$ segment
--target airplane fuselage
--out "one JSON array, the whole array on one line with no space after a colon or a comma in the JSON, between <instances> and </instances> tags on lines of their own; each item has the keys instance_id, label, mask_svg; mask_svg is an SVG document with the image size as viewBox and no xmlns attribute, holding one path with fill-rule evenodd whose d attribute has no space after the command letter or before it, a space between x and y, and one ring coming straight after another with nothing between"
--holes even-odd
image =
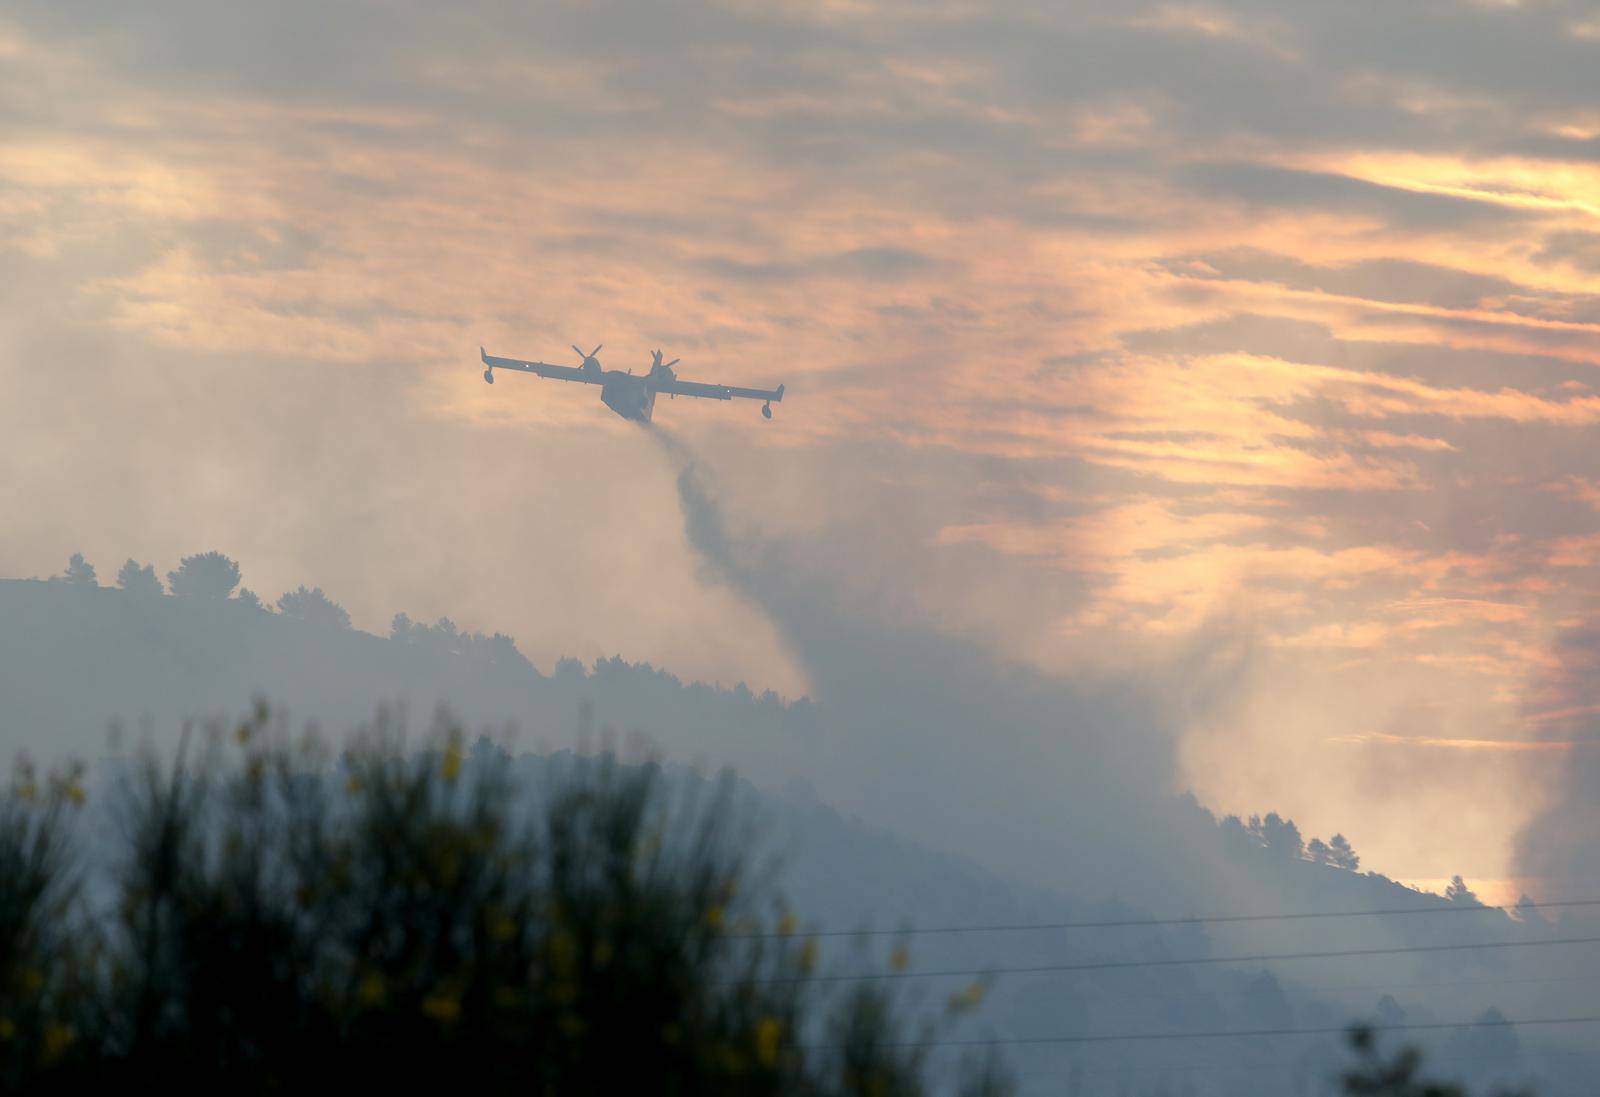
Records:
<instances>
[{"instance_id":1,"label":"airplane fuselage","mask_svg":"<svg viewBox=\"0 0 1600 1097\"><path fill-rule=\"evenodd\" d=\"M657 393L648 376L632 375L622 371L609 370L604 373L601 395L602 401L617 414L626 419L646 423L650 422Z\"/></svg>"}]
</instances>

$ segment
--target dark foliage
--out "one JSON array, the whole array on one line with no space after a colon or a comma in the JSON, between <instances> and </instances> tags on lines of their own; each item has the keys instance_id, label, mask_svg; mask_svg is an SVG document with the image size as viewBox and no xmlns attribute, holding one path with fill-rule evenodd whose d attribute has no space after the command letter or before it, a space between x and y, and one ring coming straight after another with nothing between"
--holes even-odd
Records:
<instances>
[{"instance_id":1,"label":"dark foliage","mask_svg":"<svg viewBox=\"0 0 1600 1097\"><path fill-rule=\"evenodd\" d=\"M137 765L121 783L113 806L124 844L106 887L75 888L70 811L82 795L75 772L42 789L25 768L0 814L0 1055L6 1091L75 1091L108 1084L157 1083L186 1092L421 1091L447 1087L468 1092L873 1095L923 1094L927 1027L911 1025L899 1004L869 985L829 998L807 979L818 957L750 864L725 783L668 794L656 766L574 758L538 790L514 787L505 754L483 740L468 754L460 731L443 726L423 751L405 752L398 729L383 721L336 761L309 737L294 746L264 708L192 763ZM990 1064L970 1072L966 1093L1002 1093L1004 1083Z\"/></svg>"},{"instance_id":2,"label":"dark foliage","mask_svg":"<svg viewBox=\"0 0 1600 1097\"><path fill-rule=\"evenodd\" d=\"M1377 1036L1371 1028L1359 1027L1351 1031L1349 1041L1358 1063L1342 1075L1343 1091L1352 1097L1468 1097L1466 1089L1458 1085L1426 1078L1421 1074L1422 1058L1420 1051L1410 1047L1402 1048L1387 1057L1379 1051ZM1532 1090L1501 1090L1496 1097L1532 1097Z\"/></svg>"},{"instance_id":3,"label":"dark foliage","mask_svg":"<svg viewBox=\"0 0 1600 1097\"><path fill-rule=\"evenodd\" d=\"M70 558L67 568L60 578L64 581L73 584L83 586L97 586L96 572L94 566L86 561L81 553L74 553Z\"/></svg>"},{"instance_id":4,"label":"dark foliage","mask_svg":"<svg viewBox=\"0 0 1600 1097\"><path fill-rule=\"evenodd\" d=\"M530 665L517 649L514 640L505 634L460 631L450 618L442 617L432 625L414 621L406 613L397 613L392 620L390 638L398 643L413 644L440 654L456 655L490 664L531 669Z\"/></svg>"},{"instance_id":5,"label":"dark foliage","mask_svg":"<svg viewBox=\"0 0 1600 1097\"><path fill-rule=\"evenodd\" d=\"M299 619L318 626L346 630L352 626L349 613L325 594L319 586L308 590L303 584L295 590L287 592L280 597L277 603L280 613L287 617Z\"/></svg>"},{"instance_id":6,"label":"dark foliage","mask_svg":"<svg viewBox=\"0 0 1600 1097\"><path fill-rule=\"evenodd\" d=\"M166 593L152 565L140 565L130 557L120 569L117 576L117 583L120 588L130 593L144 597L158 597Z\"/></svg>"},{"instance_id":7,"label":"dark foliage","mask_svg":"<svg viewBox=\"0 0 1600 1097\"><path fill-rule=\"evenodd\" d=\"M216 550L182 558L178 569L168 573L168 586L172 594L178 597L217 600L226 599L240 582L240 569L238 563Z\"/></svg>"}]
</instances>

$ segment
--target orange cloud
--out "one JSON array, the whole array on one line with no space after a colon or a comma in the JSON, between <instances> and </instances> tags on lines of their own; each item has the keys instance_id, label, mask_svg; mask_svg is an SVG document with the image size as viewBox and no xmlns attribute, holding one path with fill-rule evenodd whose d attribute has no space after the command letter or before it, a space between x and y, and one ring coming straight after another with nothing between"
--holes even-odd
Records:
<instances>
[{"instance_id":1,"label":"orange cloud","mask_svg":"<svg viewBox=\"0 0 1600 1097\"><path fill-rule=\"evenodd\" d=\"M1523 753L1562 753L1596 744L1576 741L1534 741L1444 738L1429 736L1410 736L1374 732L1352 735L1329 737L1329 743L1415 747L1469 751Z\"/></svg>"}]
</instances>

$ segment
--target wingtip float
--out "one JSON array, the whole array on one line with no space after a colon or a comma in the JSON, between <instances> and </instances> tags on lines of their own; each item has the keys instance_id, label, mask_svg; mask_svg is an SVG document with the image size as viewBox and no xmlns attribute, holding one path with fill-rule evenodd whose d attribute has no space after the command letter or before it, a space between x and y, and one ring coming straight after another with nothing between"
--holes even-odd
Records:
<instances>
[{"instance_id":1,"label":"wingtip float","mask_svg":"<svg viewBox=\"0 0 1600 1097\"><path fill-rule=\"evenodd\" d=\"M579 366L559 366L540 362L491 356L480 345L480 356L485 366L484 381L493 384L495 370L512 370L550 379L600 385L602 402L622 418L649 424L658 394L725 400L738 398L762 400L762 417L771 420L773 403L782 401L785 389L782 384L771 390L739 387L680 380L672 369L681 359L664 362L661 350L653 351L651 368L647 374L635 375L630 371L604 370L596 357L603 344L588 352L573 344L573 348L582 360Z\"/></svg>"}]
</instances>

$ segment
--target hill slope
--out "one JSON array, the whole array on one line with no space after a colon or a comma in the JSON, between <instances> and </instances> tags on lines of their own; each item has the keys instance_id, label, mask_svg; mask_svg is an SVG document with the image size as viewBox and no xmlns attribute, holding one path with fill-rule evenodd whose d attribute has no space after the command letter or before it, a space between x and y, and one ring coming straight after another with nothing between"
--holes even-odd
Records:
<instances>
[{"instance_id":1,"label":"hill slope","mask_svg":"<svg viewBox=\"0 0 1600 1097\"><path fill-rule=\"evenodd\" d=\"M402 703L423 717L445 701L472 726L520 726L515 743L532 775L582 730L646 731L681 781L699 780L685 763L733 764L748 781L739 787L766 849L782 858L781 885L808 926L825 929L967 926L1130 920L1195 912L1441 908L1444 903L1379 877L1307 862L1224 827L1190 801L1173 800L1159 849L1113 825L1077 837L1124 864L1122 898L1089 892L1071 873L1041 862L1031 884L945 852L888 804L868 824L834 809L831 777L851 762L850 712L680 681L652 668L607 659L588 669L569 661L542 675L507 640L401 621L388 639L264 612L235 601L206 602L55 582L3 581L0 598L0 747L41 757L102 755L109 721L120 720L159 746L172 747L182 719L236 714L257 693L336 733L370 718L376 700ZM1372 1015L1385 993L1408 1022L1469 1019L1494 1004L1514 1018L1582 1011L1588 991L1565 948L1406 954L1367 959L1060 971L1062 965L1518 940L1571 932L1568 927L1515 924L1498 913L1261 924L943 933L911 938L915 970L1035 970L1001 974L973 1031L1020 1039L1337 1026L1353 1015ZM1341 1060L1335 1036L1309 1040L1218 1039L1129 1045L1123 1042L1019 1045L1014 1058L1032 1093L1078 1084L1083 1093L1189 1088L1196 1094L1280 1093L1298 1077L1314 1081ZM1504 1045L1505 1028L1441 1034L1440 1053L1497 1076L1518 1076L1539 1064L1540 1032ZM883 959L894 937L829 938L825 961L837 972L855 969L861 949ZM935 1007L970 975L908 981L907 989ZM1542 1061L1550 1076L1582 1066L1558 1057ZM1175 850L1190 862L1186 873L1174 871Z\"/></svg>"}]
</instances>

